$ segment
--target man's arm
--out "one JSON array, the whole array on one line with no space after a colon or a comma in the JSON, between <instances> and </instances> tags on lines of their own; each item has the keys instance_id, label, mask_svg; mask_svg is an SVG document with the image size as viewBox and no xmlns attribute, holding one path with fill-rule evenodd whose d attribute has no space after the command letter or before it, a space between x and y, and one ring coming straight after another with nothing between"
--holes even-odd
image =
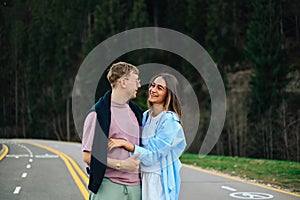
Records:
<instances>
[{"instance_id":1,"label":"man's arm","mask_svg":"<svg viewBox=\"0 0 300 200\"><path fill-rule=\"evenodd\" d=\"M139 168L140 160L134 160L141 154L137 153L139 154L134 154L133 156L129 157L128 158L124 160L120 160L109 158L107 158L107 166L111 168L119 170L132 171L137 171Z\"/></svg>"},{"instance_id":2,"label":"man's arm","mask_svg":"<svg viewBox=\"0 0 300 200\"><path fill-rule=\"evenodd\" d=\"M91 112L87 115L87 116L84 123L82 141L82 159L89 167L90 165L91 157L91 153L94 137L96 125L97 115L95 111Z\"/></svg>"},{"instance_id":3,"label":"man's arm","mask_svg":"<svg viewBox=\"0 0 300 200\"><path fill-rule=\"evenodd\" d=\"M134 171L138 170L140 162L139 160L134 160L141 154L136 154L124 160L120 160L114 159L108 157L107 160L107 165L109 168L118 169L116 170ZM89 165L90 165L91 156L91 152L87 151L83 151L82 154L83 161Z\"/></svg>"}]
</instances>

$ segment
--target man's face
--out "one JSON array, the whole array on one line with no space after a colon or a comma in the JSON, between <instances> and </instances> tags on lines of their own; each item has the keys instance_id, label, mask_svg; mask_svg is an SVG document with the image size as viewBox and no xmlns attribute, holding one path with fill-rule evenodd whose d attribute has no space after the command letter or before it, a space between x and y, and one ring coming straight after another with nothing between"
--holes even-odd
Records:
<instances>
[{"instance_id":1,"label":"man's face","mask_svg":"<svg viewBox=\"0 0 300 200\"><path fill-rule=\"evenodd\" d=\"M126 83L126 88L128 92L129 96L130 94L130 99L132 99L136 98L137 93L139 88L141 87L140 80L138 74L132 73L129 74L129 75L124 78Z\"/></svg>"}]
</instances>

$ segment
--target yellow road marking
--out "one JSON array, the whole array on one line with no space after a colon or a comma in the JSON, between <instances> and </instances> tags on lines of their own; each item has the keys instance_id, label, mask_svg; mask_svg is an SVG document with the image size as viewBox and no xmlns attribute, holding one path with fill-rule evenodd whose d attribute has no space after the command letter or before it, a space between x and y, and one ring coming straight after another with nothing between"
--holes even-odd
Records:
<instances>
[{"instance_id":1,"label":"yellow road marking","mask_svg":"<svg viewBox=\"0 0 300 200\"><path fill-rule=\"evenodd\" d=\"M4 150L0 156L0 161L7 155L8 151L8 146L4 144L3 143Z\"/></svg>"},{"instance_id":2,"label":"yellow road marking","mask_svg":"<svg viewBox=\"0 0 300 200\"><path fill-rule=\"evenodd\" d=\"M89 181L89 180L87 176L83 171L78 165L75 161L66 154L62 153L72 164L73 166L79 174L84 181L87 186Z\"/></svg>"},{"instance_id":3,"label":"yellow road marking","mask_svg":"<svg viewBox=\"0 0 300 200\"><path fill-rule=\"evenodd\" d=\"M300 197L300 194L296 194L291 192L286 191L275 188L261 184L252 182L235 177L219 173L211 171L197 167L185 164L181 164L185 167L196 170L200 171L214 175L230 179L241 182L243 182L257 186L267 189L268 189L279 192L291 195L298 197Z\"/></svg>"},{"instance_id":4,"label":"yellow road marking","mask_svg":"<svg viewBox=\"0 0 300 200\"><path fill-rule=\"evenodd\" d=\"M64 162L70 173L72 177L80 191L84 199L88 199L89 193L88 195L88 190L87 190L85 185L83 184L75 171L70 163L70 162L72 163L74 167L78 172L86 183L87 183L88 178L86 176L79 167L74 160L62 152L59 151L50 147L40 144L32 142L22 141L24 143L31 144L47 150L60 156L60 157Z\"/></svg>"}]
</instances>

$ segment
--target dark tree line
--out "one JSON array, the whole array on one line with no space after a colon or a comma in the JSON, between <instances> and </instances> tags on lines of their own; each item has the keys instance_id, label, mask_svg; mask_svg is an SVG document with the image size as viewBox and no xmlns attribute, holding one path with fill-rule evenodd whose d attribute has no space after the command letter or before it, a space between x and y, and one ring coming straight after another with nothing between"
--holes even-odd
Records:
<instances>
[{"instance_id":1,"label":"dark tree line","mask_svg":"<svg viewBox=\"0 0 300 200\"><path fill-rule=\"evenodd\" d=\"M300 3L296 0L259 0L249 1L227 0L223 1L213 0L169 0L161 1L144 0L126 1L122 0L90 1L74 0L70 1L2 0L0 8L0 89L1 94L0 105L0 137L9 138L19 137L30 138L41 138L79 141L72 118L71 95L75 76L84 58L97 44L122 31L138 27L155 26L177 30L193 38L207 50L219 68L226 86L228 102L227 119L221 136L212 153L226 155L260 157L274 159L300 160L300 126L299 87L293 90L287 89L296 78L300 68L300 36L299 31ZM205 90L205 85L191 65L178 56L168 52L153 49L134 51L123 56L118 60L125 60L136 65L152 62L162 63L173 67L184 75L192 84L199 100L202 114L199 132L189 150L197 154L209 121L209 96ZM248 74L249 82L242 80L242 85L245 81L246 89L234 83L236 74ZM144 97L136 99L142 108L146 108ZM99 86L99 95L108 88L108 83ZM100 79L105 81L105 76Z\"/></svg>"}]
</instances>

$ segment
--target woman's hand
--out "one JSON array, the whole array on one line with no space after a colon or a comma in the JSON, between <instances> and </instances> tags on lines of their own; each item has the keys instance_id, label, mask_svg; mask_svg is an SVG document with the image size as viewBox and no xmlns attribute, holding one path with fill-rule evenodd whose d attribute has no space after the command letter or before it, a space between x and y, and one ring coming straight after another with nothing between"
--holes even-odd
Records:
<instances>
[{"instance_id":1,"label":"woman's hand","mask_svg":"<svg viewBox=\"0 0 300 200\"><path fill-rule=\"evenodd\" d=\"M120 139L110 138L108 144L108 151L110 151L115 148L122 147L128 151L130 152L134 152L135 147L134 144L131 143L123 139Z\"/></svg>"},{"instance_id":2,"label":"woman's hand","mask_svg":"<svg viewBox=\"0 0 300 200\"><path fill-rule=\"evenodd\" d=\"M122 139L118 139L110 138L108 144L108 151L110 151L115 148L122 147L125 145L126 141L127 140Z\"/></svg>"}]
</instances>

